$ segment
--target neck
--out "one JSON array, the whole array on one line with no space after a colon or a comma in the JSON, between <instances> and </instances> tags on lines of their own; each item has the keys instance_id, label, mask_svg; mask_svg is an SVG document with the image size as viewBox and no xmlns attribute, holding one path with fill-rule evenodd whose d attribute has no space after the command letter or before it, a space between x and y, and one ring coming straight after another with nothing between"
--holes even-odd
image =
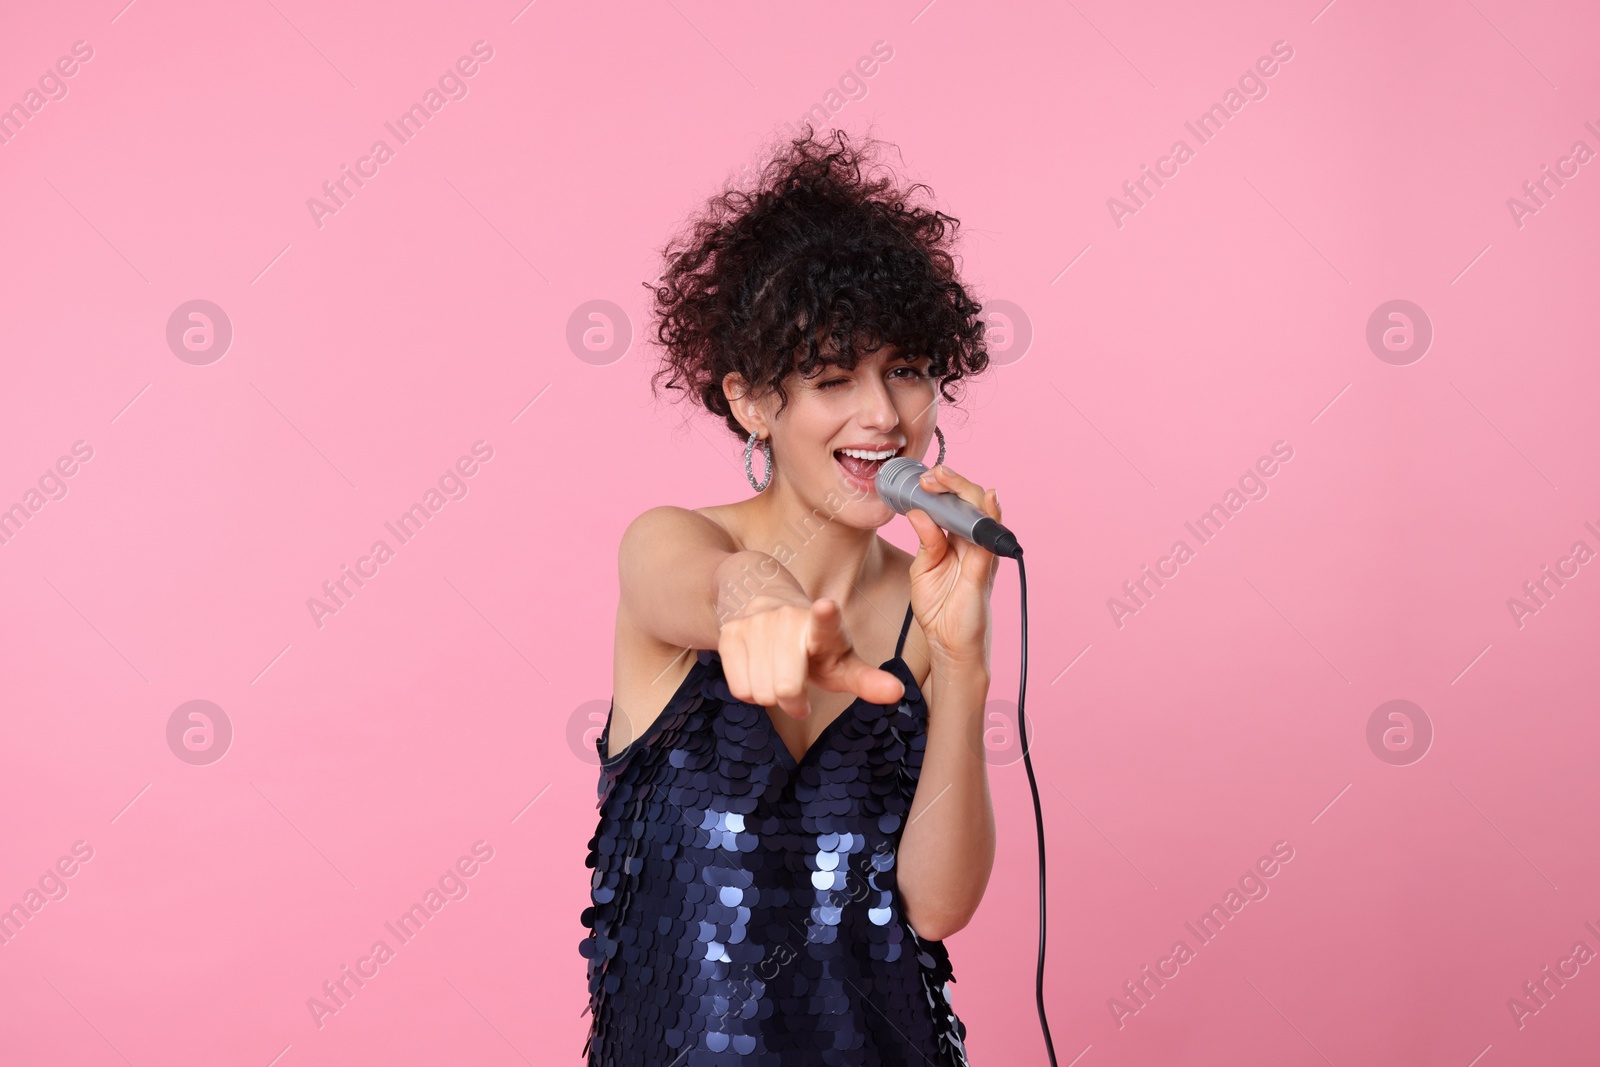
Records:
<instances>
[{"instance_id":1,"label":"neck","mask_svg":"<svg viewBox=\"0 0 1600 1067\"><path fill-rule=\"evenodd\" d=\"M812 599L828 598L837 602L843 608L855 599L865 579L882 564L881 544L875 530L854 528L835 520L835 515L848 499L842 490L828 494L823 502L811 503L801 498L792 486L775 476L769 488L746 504L754 548L771 554L789 571Z\"/></svg>"}]
</instances>

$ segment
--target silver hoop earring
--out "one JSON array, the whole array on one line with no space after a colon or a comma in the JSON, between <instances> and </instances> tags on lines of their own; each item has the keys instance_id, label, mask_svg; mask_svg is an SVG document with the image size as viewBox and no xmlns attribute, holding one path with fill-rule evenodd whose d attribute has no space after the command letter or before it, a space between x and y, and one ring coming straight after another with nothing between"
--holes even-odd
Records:
<instances>
[{"instance_id":1,"label":"silver hoop earring","mask_svg":"<svg viewBox=\"0 0 1600 1067\"><path fill-rule=\"evenodd\" d=\"M941 429L936 426L934 431L939 443L939 450L935 465L938 466L943 465L946 453L946 442L945 437Z\"/></svg>"},{"instance_id":2,"label":"silver hoop earring","mask_svg":"<svg viewBox=\"0 0 1600 1067\"><path fill-rule=\"evenodd\" d=\"M754 490L759 493L769 486L773 473L773 463L771 446L767 440L753 433L749 436L744 452L744 466L748 481ZM765 467L764 479L758 483L753 472L753 454L758 440L764 455Z\"/></svg>"}]
</instances>

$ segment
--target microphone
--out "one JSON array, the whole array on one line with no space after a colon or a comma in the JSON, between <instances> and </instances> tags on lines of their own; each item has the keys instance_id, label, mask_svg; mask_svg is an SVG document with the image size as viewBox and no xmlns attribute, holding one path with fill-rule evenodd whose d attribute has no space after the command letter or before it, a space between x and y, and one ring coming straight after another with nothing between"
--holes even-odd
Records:
<instances>
[{"instance_id":1,"label":"microphone","mask_svg":"<svg viewBox=\"0 0 1600 1067\"><path fill-rule=\"evenodd\" d=\"M1019 559L1023 553L1015 535L1005 527L953 493L931 493L920 486L919 479L927 470L924 464L910 457L891 458L881 465L874 480L878 496L897 513L904 514L913 509L922 510L944 530L1001 556Z\"/></svg>"}]
</instances>

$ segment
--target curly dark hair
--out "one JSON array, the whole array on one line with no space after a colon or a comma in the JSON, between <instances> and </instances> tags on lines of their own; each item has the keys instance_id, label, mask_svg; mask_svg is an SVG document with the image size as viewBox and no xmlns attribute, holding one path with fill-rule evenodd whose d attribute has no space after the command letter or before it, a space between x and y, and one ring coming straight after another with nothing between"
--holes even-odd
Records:
<instances>
[{"instance_id":1,"label":"curly dark hair","mask_svg":"<svg viewBox=\"0 0 1600 1067\"><path fill-rule=\"evenodd\" d=\"M784 381L792 371L808 377L831 365L852 369L863 355L892 344L907 362L925 354L945 400L958 399L950 386L989 365L980 308L958 279L950 246L961 223L940 211L907 204L914 192L932 190L921 182L902 189L891 175L862 174L880 142L869 136L857 145L840 129L818 140L809 124L763 166L752 189L726 187L661 251L668 264L658 284L643 283L653 291L657 341L665 352L651 385L690 392L738 436L745 435L722 390L724 375L737 371L760 392L770 388L786 406Z\"/></svg>"}]
</instances>

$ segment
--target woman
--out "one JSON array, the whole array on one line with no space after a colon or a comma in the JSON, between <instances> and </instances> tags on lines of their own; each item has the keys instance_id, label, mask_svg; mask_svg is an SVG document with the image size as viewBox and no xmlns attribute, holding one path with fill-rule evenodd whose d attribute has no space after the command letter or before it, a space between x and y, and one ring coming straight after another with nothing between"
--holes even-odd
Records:
<instances>
[{"instance_id":1,"label":"woman","mask_svg":"<svg viewBox=\"0 0 1600 1067\"><path fill-rule=\"evenodd\" d=\"M938 438L939 462L921 482L930 492L953 492L999 520L997 496L944 466L938 407L954 383L988 365L979 310L958 280L947 247L960 223L941 213L910 206L891 178L863 174L864 152L839 131L819 144L808 129L766 166L754 190L724 190L668 254L669 265L654 293L665 360L656 381L689 393L744 440L752 497L712 508L653 507L631 523L620 544L613 705L600 738L600 823L590 845L592 906L584 912L592 1023L584 1051L592 1065L813 1064L966 1064L965 1028L950 1006L951 967L943 942L975 913L992 869L995 836L981 730L987 691L993 556L911 512L920 545L914 558L876 535L894 514L874 492L875 470L892 455L923 456Z\"/></svg>"}]
</instances>

